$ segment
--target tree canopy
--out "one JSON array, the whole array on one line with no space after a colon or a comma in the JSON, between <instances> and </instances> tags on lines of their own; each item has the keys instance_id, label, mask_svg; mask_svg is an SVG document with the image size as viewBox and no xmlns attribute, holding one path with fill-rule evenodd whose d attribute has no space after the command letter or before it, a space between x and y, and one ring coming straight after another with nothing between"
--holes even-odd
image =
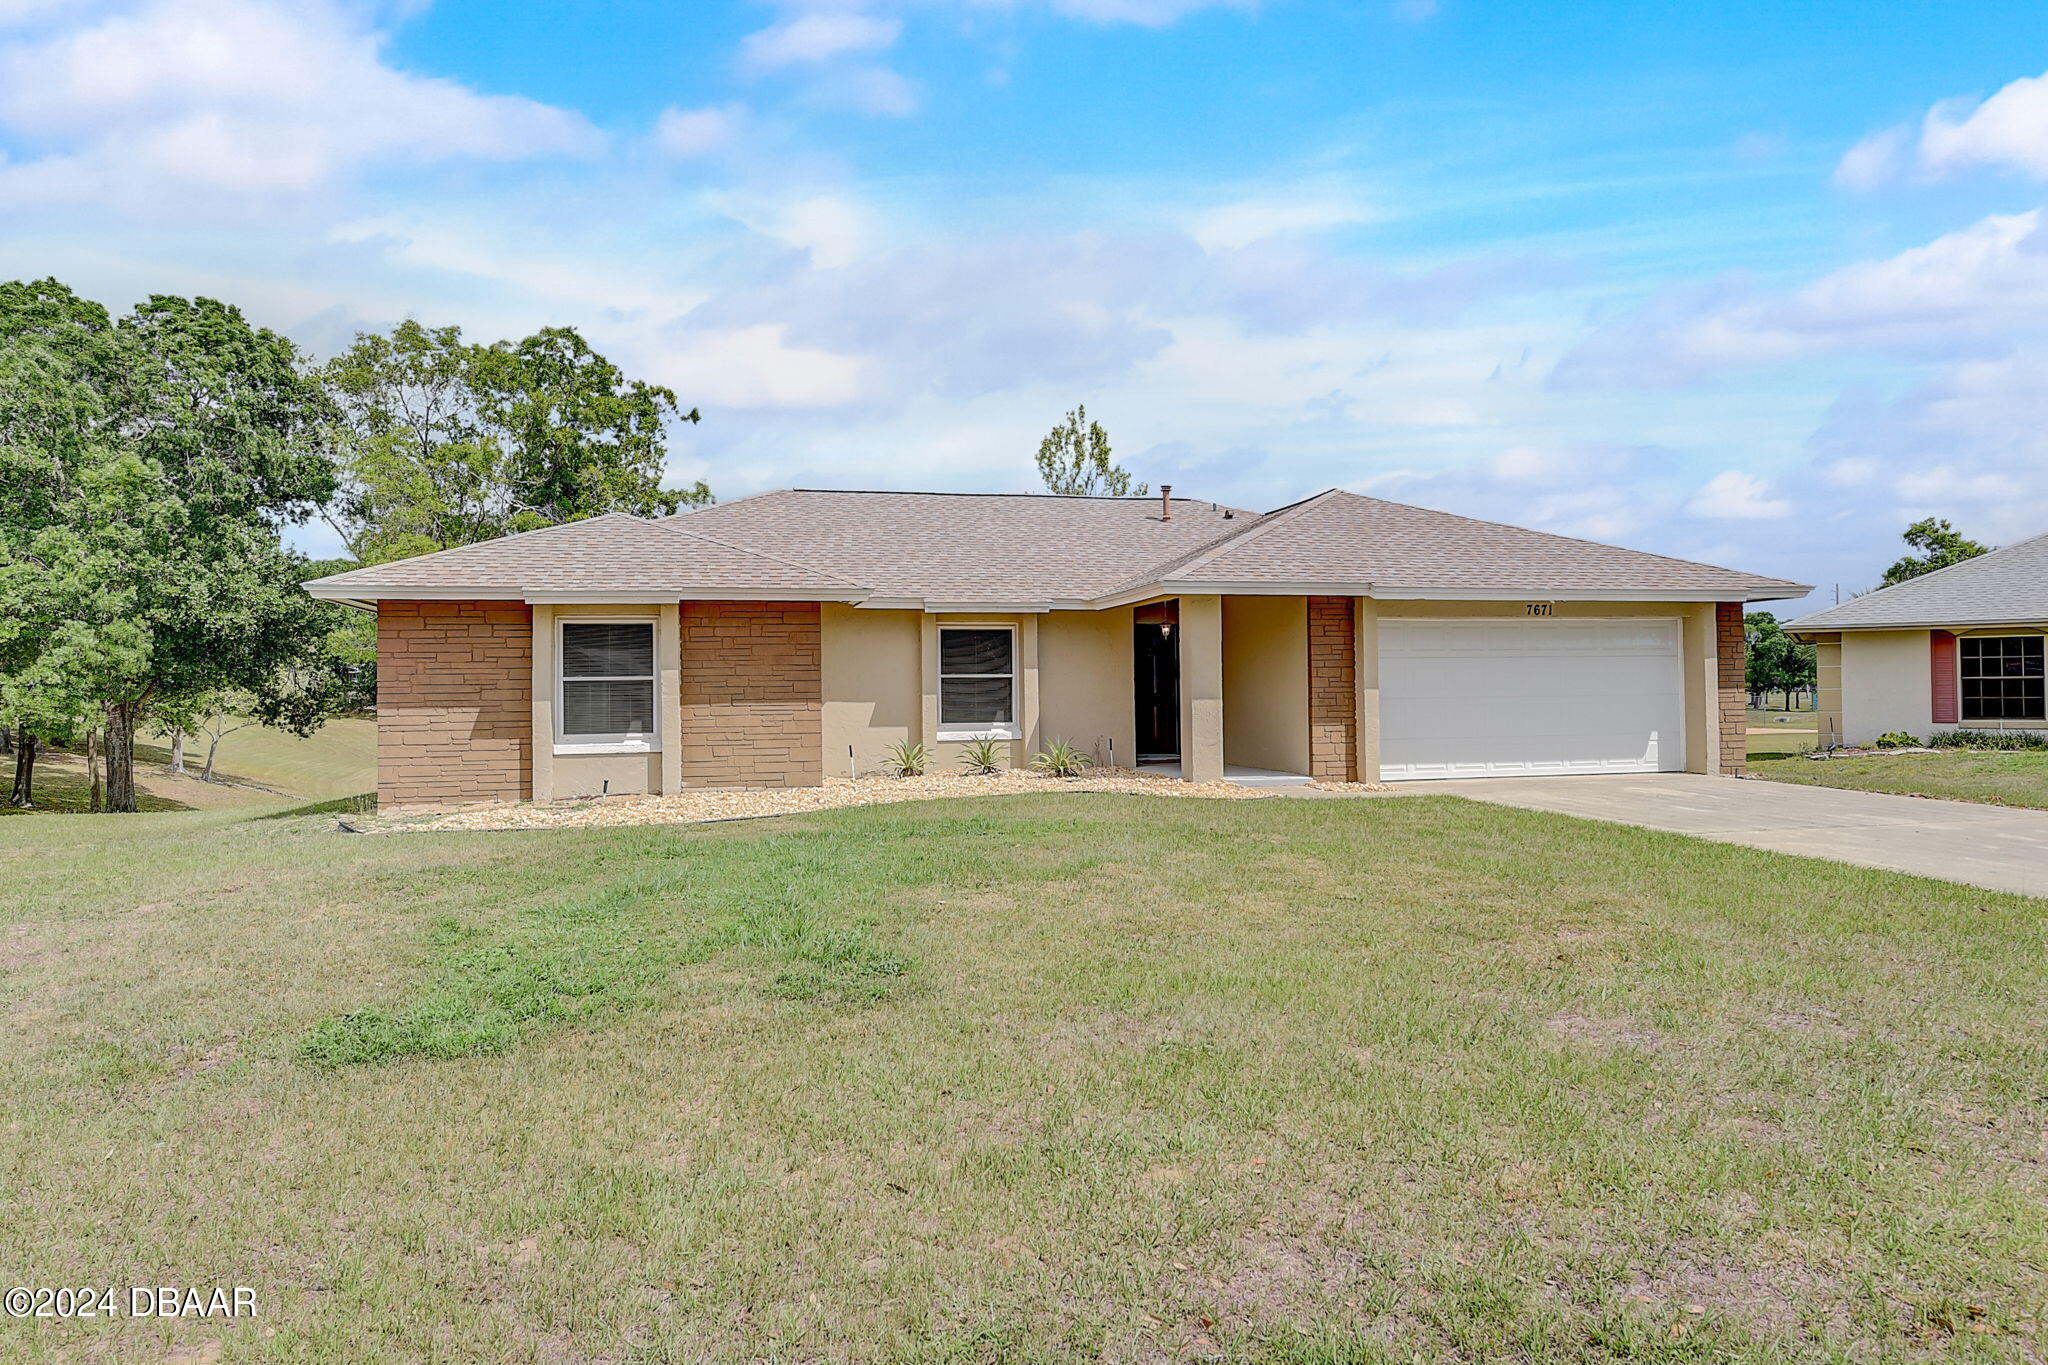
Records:
<instances>
[{"instance_id":1,"label":"tree canopy","mask_svg":"<svg viewBox=\"0 0 2048 1365\"><path fill-rule=\"evenodd\" d=\"M627 377L569 327L546 328L518 342L468 343L455 326L430 328L410 319L386 333L365 332L317 375L334 409L327 439L341 485L324 514L359 563L383 562L609 512L659 516L713 500L705 483L666 489L661 483L669 420L699 421L697 410L682 411L673 390Z\"/></svg>"},{"instance_id":2,"label":"tree canopy","mask_svg":"<svg viewBox=\"0 0 2048 1365\"><path fill-rule=\"evenodd\" d=\"M148 712L224 687L247 692L280 721L307 729L325 713L293 700L330 663L322 647L331 609L300 589L302 559L282 546L280 527L303 520L334 493L333 469L317 450L325 403L290 342L215 300L154 296L111 325L104 310L49 280L0 285L0 474L27 492L0 505L0 710L19 730L50 740L105 734L109 807L134 810L133 733Z\"/></svg>"},{"instance_id":3,"label":"tree canopy","mask_svg":"<svg viewBox=\"0 0 2048 1365\"><path fill-rule=\"evenodd\" d=\"M1114 463L1105 429L1088 418L1084 404L1069 412L1042 440L1036 459L1044 486L1050 493L1073 496L1144 496L1148 491L1147 484L1133 484L1131 474Z\"/></svg>"},{"instance_id":4,"label":"tree canopy","mask_svg":"<svg viewBox=\"0 0 2048 1365\"><path fill-rule=\"evenodd\" d=\"M1744 615L1744 630L1747 649L1746 685L1752 692L1791 691L1814 686L1816 679L1816 647L1785 633L1773 612L1757 611Z\"/></svg>"},{"instance_id":5,"label":"tree canopy","mask_svg":"<svg viewBox=\"0 0 2048 1365\"><path fill-rule=\"evenodd\" d=\"M1911 524L1902 534L1902 539L1920 554L1904 556L1887 569L1879 586L1889 587L1936 570L1988 553L1989 547L1962 536L1945 519L1927 518Z\"/></svg>"}]
</instances>

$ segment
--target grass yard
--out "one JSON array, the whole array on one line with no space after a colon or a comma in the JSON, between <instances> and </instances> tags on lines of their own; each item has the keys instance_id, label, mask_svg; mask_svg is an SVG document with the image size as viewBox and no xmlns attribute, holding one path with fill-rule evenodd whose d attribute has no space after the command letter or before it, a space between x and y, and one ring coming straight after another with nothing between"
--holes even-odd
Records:
<instances>
[{"instance_id":1,"label":"grass yard","mask_svg":"<svg viewBox=\"0 0 2048 1365\"><path fill-rule=\"evenodd\" d=\"M15 1359L686 1361L1644 1361L2039 1361L2048 1270L2048 1036L2042 1032L2042 901L1446 798L1211 803L1081 794L865 808L735 825L485 835L339 836L331 819L219 812L0 824L0 1123L9 1207L0 1238L9 1283L252 1285L255 1322L0 1322L0 1357Z\"/></svg>"},{"instance_id":2,"label":"grass yard","mask_svg":"<svg viewBox=\"0 0 2048 1365\"><path fill-rule=\"evenodd\" d=\"M2048 751L1960 751L1838 758L1818 762L1791 755L1775 756L1758 751L1752 742L1752 775L1784 782L2048 809Z\"/></svg>"},{"instance_id":3,"label":"grass yard","mask_svg":"<svg viewBox=\"0 0 2048 1365\"><path fill-rule=\"evenodd\" d=\"M138 804L145 813L274 805L283 800L326 800L374 791L376 731L374 718L335 719L305 739L266 727L251 726L226 735L221 743L214 784L197 780L205 762L205 742L188 740L185 776L169 772L169 742L147 737L136 745ZM89 809L90 783L84 760L79 754L46 751L38 756L35 775L36 807L28 812L0 803L0 816L45 813L82 813ZM0 756L0 798L12 787L16 759Z\"/></svg>"}]
</instances>

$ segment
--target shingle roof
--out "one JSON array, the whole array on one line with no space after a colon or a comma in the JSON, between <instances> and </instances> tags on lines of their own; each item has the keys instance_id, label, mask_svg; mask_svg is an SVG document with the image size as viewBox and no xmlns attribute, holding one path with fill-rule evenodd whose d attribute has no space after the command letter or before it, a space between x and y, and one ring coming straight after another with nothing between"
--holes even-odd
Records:
<instances>
[{"instance_id":1,"label":"shingle roof","mask_svg":"<svg viewBox=\"0 0 2048 1365\"><path fill-rule=\"evenodd\" d=\"M1789 623L1787 628L1806 631L1994 625L2048 621L2048 532L1986 554L1846 601Z\"/></svg>"},{"instance_id":2,"label":"shingle roof","mask_svg":"<svg viewBox=\"0 0 2048 1365\"><path fill-rule=\"evenodd\" d=\"M1127 580L1257 522L1258 514L1191 499L1174 499L1172 519L1161 520L1158 498L1107 498L1020 494L952 494L810 490L781 490L680 514L673 523L706 531L734 544L784 555L869 584L878 597L969 603L1015 603L1086 600L1102 595Z\"/></svg>"},{"instance_id":3,"label":"shingle roof","mask_svg":"<svg viewBox=\"0 0 2048 1365\"><path fill-rule=\"evenodd\" d=\"M1806 585L1533 530L1469 518L1331 489L1267 516L1259 524L1215 547L1157 572L1154 579L1185 586L1332 584L1370 585L1375 591L1714 593L1749 600L1804 594Z\"/></svg>"},{"instance_id":4,"label":"shingle roof","mask_svg":"<svg viewBox=\"0 0 2048 1365\"><path fill-rule=\"evenodd\" d=\"M318 596L350 600L419 594L530 597L774 597L945 605L1101 604L1154 590L1228 591L1235 588L1353 593L1711 595L1722 601L1799 596L1805 585L1330 490L1267 515L1175 498L1171 518L1161 518L1157 499L1021 495L779 490L657 521L614 514L336 575L308 585Z\"/></svg>"},{"instance_id":5,"label":"shingle roof","mask_svg":"<svg viewBox=\"0 0 2048 1365\"><path fill-rule=\"evenodd\" d=\"M866 595L867 585L698 534L671 522L615 513L334 575L308 583L325 597L388 596L402 590L500 590L509 596L598 593L682 595L785 594L794 599L853 598Z\"/></svg>"}]
</instances>

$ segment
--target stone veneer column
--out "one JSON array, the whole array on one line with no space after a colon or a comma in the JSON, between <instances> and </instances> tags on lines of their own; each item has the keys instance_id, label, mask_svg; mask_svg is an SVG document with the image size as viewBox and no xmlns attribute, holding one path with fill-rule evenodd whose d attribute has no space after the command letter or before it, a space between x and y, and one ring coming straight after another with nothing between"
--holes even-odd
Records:
<instances>
[{"instance_id":1,"label":"stone veneer column","mask_svg":"<svg viewBox=\"0 0 2048 1365\"><path fill-rule=\"evenodd\" d=\"M515 801L527 798L532 745L532 627L529 606L518 601L383 601L378 606L378 797L381 805L440 805L480 801Z\"/></svg>"},{"instance_id":2,"label":"stone veneer column","mask_svg":"<svg viewBox=\"0 0 2048 1365\"><path fill-rule=\"evenodd\" d=\"M817 602L754 602L698 601L680 603L678 613L681 640L679 682L682 782L695 786L774 787L821 785L823 776L820 607Z\"/></svg>"},{"instance_id":3,"label":"stone veneer column","mask_svg":"<svg viewBox=\"0 0 2048 1365\"><path fill-rule=\"evenodd\" d=\"M1745 770L1747 753L1747 720L1746 649L1743 624L1744 604L1723 602L1716 605L1716 653L1718 666L1717 711L1719 744L1718 771L1727 775L1739 775Z\"/></svg>"},{"instance_id":4,"label":"stone veneer column","mask_svg":"<svg viewBox=\"0 0 2048 1365\"><path fill-rule=\"evenodd\" d=\"M1310 776L1319 781L1342 782L1360 780L1357 725L1359 695L1356 653L1357 628L1354 598L1314 596L1308 598L1309 704Z\"/></svg>"},{"instance_id":5,"label":"stone veneer column","mask_svg":"<svg viewBox=\"0 0 2048 1365\"><path fill-rule=\"evenodd\" d=\"M1181 596L1178 608L1181 767L1184 779L1194 782L1221 782L1224 773L1223 726L1222 612L1220 595Z\"/></svg>"}]
</instances>

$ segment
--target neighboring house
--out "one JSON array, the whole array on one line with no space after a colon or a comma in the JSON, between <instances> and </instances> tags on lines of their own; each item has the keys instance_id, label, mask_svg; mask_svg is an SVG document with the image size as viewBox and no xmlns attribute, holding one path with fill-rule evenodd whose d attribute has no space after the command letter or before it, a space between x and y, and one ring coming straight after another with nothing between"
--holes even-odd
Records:
<instances>
[{"instance_id":1,"label":"neighboring house","mask_svg":"<svg viewBox=\"0 0 2048 1365\"><path fill-rule=\"evenodd\" d=\"M2048 632L2048 535L2042 535L1861 596L1791 622L1784 628L1816 643L1820 723L1823 735L1858 745L1895 731L1923 737L1934 731L1959 729L2038 729L2048 725L2044 704L2044 632Z\"/></svg>"},{"instance_id":2,"label":"neighboring house","mask_svg":"<svg viewBox=\"0 0 2048 1365\"><path fill-rule=\"evenodd\" d=\"M1803 594L1799 584L1332 491L1264 515L1193 500L783 490L658 520L615 514L315 580L313 595L376 609L379 625L379 795L386 804L421 804L740 786L794 786L882 768L891 744L923 743L936 769L952 769L965 742L994 738L1018 766L1049 741L1066 740L1106 763L1150 762L1194 780L1362 780L1661 771L1737 772L1745 759L1743 603Z\"/></svg>"}]
</instances>

